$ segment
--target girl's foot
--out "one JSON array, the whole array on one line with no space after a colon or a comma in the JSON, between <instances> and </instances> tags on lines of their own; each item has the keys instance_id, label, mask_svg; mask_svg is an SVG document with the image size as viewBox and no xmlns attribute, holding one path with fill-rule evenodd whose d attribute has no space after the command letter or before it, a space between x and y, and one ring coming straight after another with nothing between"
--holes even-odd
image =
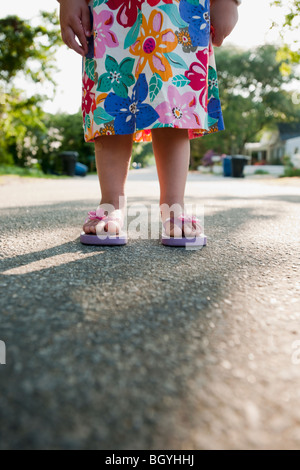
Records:
<instances>
[{"instance_id":1,"label":"girl's foot","mask_svg":"<svg viewBox=\"0 0 300 470\"><path fill-rule=\"evenodd\" d=\"M86 234L90 234L97 235L103 234L118 235L121 231L123 225L124 219L124 215L122 209L114 209L110 211L102 209L100 204L95 212L89 212L89 217L83 225L83 229ZM99 219L103 218L103 220Z\"/></svg>"},{"instance_id":2,"label":"girl's foot","mask_svg":"<svg viewBox=\"0 0 300 470\"><path fill-rule=\"evenodd\" d=\"M174 219L168 220L170 217L161 218L164 225L165 235L172 237L199 237L202 232L202 228L199 221L195 220L194 218L185 216L185 220L183 222L180 217L180 216Z\"/></svg>"},{"instance_id":3,"label":"girl's foot","mask_svg":"<svg viewBox=\"0 0 300 470\"><path fill-rule=\"evenodd\" d=\"M162 221L164 228L165 235L172 237L197 237L201 235L202 229L199 221L195 217L191 217L184 214L184 203L171 203L173 204L161 203L160 208Z\"/></svg>"}]
</instances>

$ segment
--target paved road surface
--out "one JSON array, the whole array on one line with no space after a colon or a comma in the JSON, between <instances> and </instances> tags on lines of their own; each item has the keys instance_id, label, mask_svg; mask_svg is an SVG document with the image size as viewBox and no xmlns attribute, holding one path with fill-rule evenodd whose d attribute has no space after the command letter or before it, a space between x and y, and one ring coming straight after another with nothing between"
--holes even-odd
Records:
<instances>
[{"instance_id":1,"label":"paved road surface","mask_svg":"<svg viewBox=\"0 0 300 470\"><path fill-rule=\"evenodd\" d=\"M1 263L0 278L0 340L5 341L7 350L7 366L0 366L0 448L20 449L225 449L300 448L300 245L300 179L277 180L272 177L251 177L236 179L192 173L187 188L188 202L204 204L208 247L195 251L162 247L157 240L133 240L123 248L84 247L78 241L79 228L87 211L95 208L98 198L98 184L95 177L68 179L62 181L0 178ZM128 183L129 204L141 202L148 205L157 203L158 189L155 172L149 169L132 171Z\"/></svg>"}]
</instances>

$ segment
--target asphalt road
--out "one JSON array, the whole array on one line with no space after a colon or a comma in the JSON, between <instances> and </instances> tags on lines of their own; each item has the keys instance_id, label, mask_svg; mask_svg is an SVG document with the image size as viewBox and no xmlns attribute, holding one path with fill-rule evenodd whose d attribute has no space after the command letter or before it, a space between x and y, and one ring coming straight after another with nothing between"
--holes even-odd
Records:
<instances>
[{"instance_id":1,"label":"asphalt road","mask_svg":"<svg viewBox=\"0 0 300 470\"><path fill-rule=\"evenodd\" d=\"M204 223L209 245L201 250L174 249L162 246L157 239L131 239L127 246L115 248L81 246L78 237L86 212L96 207L99 198L97 178L55 180L0 178L0 290L0 339L6 343L7 365L0 365L0 449L276 449L300 449L300 443L300 193L300 179L277 179L265 177L250 177L239 179L194 174L190 174L187 188L188 202L204 205ZM158 187L155 172L150 169L131 171L128 183L128 204L158 204Z\"/></svg>"}]
</instances>

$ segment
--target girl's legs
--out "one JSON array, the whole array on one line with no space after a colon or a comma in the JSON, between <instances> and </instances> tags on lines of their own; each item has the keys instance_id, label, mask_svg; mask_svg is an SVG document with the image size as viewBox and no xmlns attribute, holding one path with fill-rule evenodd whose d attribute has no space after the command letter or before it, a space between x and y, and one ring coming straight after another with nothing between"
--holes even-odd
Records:
<instances>
[{"instance_id":1,"label":"girl's legs","mask_svg":"<svg viewBox=\"0 0 300 470\"><path fill-rule=\"evenodd\" d=\"M132 150L133 134L129 135L100 136L95 142L96 164L101 191L101 199L100 204L111 204L116 210L125 208L125 186L129 169ZM98 233L104 229L112 233L118 233L119 228L117 224L111 221L106 224L97 220L92 220L83 225L83 230L87 233L96 234L96 225L101 224L97 229ZM121 196L123 203L122 207L119 206Z\"/></svg>"},{"instance_id":2,"label":"girl's legs","mask_svg":"<svg viewBox=\"0 0 300 470\"><path fill-rule=\"evenodd\" d=\"M184 195L190 160L190 143L187 129L162 128L152 129L152 136L153 150L155 156L160 186L160 201L162 221L164 222L167 218L180 215L184 210ZM182 236L182 230L177 226L171 223L166 223L166 233L171 236ZM196 235L200 235L200 227L193 224L185 224L184 231L186 236ZM170 213L170 207L175 204L174 209Z\"/></svg>"}]
</instances>

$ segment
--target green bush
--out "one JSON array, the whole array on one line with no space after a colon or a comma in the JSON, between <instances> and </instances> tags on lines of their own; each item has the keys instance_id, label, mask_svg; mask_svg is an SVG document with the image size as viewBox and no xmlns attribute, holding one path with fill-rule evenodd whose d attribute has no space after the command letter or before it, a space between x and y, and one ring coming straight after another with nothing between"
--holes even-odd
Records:
<instances>
[{"instance_id":1,"label":"green bush","mask_svg":"<svg viewBox=\"0 0 300 470\"><path fill-rule=\"evenodd\" d=\"M285 173L281 176L288 177L300 177L300 169L298 169L291 167L285 167L284 172Z\"/></svg>"},{"instance_id":2,"label":"green bush","mask_svg":"<svg viewBox=\"0 0 300 470\"><path fill-rule=\"evenodd\" d=\"M265 175L269 174L269 172L265 170L261 169L259 169L255 171L254 174L257 175Z\"/></svg>"},{"instance_id":3,"label":"green bush","mask_svg":"<svg viewBox=\"0 0 300 470\"><path fill-rule=\"evenodd\" d=\"M294 168L290 158L287 154L283 157L284 167L284 174L280 176L283 177L299 177L300 175L300 169Z\"/></svg>"},{"instance_id":4,"label":"green bush","mask_svg":"<svg viewBox=\"0 0 300 470\"><path fill-rule=\"evenodd\" d=\"M0 165L12 165L14 164L14 160L12 155L8 153L5 149L0 147Z\"/></svg>"},{"instance_id":5,"label":"green bush","mask_svg":"<svg viewBox=\"0 0 300 470\"><path fill-rule=\"evenodd\" d=\"M148 165L153 163L154 155L153 157L152 143L150 142L144 143L146 142L141 142L143 143L135 143L133 147L132 158L132 163L134 162L139 163L144 167L148 166Z\"/></svg>"}]
</instances>

